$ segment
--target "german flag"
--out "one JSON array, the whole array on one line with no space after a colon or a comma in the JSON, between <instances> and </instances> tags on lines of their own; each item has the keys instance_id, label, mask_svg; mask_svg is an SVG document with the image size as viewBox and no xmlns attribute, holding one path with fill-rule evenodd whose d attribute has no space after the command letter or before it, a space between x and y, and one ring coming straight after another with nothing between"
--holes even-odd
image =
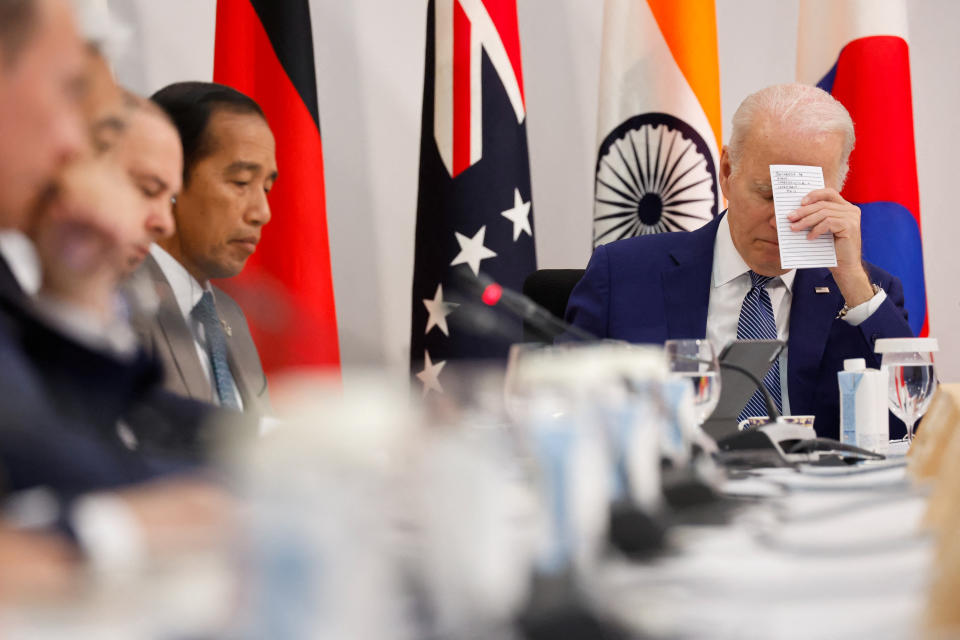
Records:
<instances>
[{"instance_id":1,"label":"german flag","mask_svg":"<svg viewBox=\"0 0 960 640\"><path fill-rule=\"evenodd\" d=\"M296 367L339 368L339 351L326 216L323 162L311 26L308 0L217 0L214 81L235 88L259 102L275 135L279 177L269 196L272 214L257 250L241 275L224 284L237 297L245 311L265 369L270 372Z\"/></svg>"}]
</instances>

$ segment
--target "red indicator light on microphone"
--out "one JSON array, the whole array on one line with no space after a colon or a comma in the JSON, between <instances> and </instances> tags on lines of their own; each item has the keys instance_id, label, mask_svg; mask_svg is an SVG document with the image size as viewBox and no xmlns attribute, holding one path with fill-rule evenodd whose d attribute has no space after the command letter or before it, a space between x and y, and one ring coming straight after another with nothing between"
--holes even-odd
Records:
<instances>
[{"instance_id":1,"label":"red indicator light on microphone","mask_svg":"<svg viewBox=\"0 0 960 640\"><path fill-rule=\"evenodd\" d=\"M482 295L482 301L489 306L494 306L498 303L502 296L502 287L494 282L486 287Z\"/></svg>"}]
</instances>

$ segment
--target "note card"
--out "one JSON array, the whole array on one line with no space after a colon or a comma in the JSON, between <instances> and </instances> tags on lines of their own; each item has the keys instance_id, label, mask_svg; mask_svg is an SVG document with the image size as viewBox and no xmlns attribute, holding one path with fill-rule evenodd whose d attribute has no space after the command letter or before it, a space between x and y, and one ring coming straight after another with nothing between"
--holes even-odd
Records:
<instances>
[{"instance_id":1,"label":"note card","mask_svg":"<svg viewBox=\"0 0 960 640\"><path fill-rule=\"evenodd\" d=\"M798 208L803 197L811 191L824 188L824 181L821 167L796 165L770 165L770 170L778 237L781 265L784 269L826 267L833 267L837 265L833 234L829 233L810 241L806 237L808 231L792 231L787 216Z\"/></svg>"}]
</instances>

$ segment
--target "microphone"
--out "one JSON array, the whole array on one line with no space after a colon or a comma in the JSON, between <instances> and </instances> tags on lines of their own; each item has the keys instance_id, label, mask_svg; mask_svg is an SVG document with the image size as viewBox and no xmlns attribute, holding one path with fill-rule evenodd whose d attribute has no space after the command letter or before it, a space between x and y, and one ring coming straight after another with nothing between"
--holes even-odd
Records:
<instances>
[{"instance_id":1,"label":"microphone","mask_svg":"<svg viewBox=\"0 0 960 640\"><path fill-rule=\"evenodd\" d=\"M474 276L473 272L466 269L454 269L455 280L469 293L480 297L484 305L461 303L461 310L466 306L471 309L469 326L478 332L493 331L498 328L497 319L491 315L493 309L499 307L524 320L537 329L549 335L565 333L581 342L599 342L598 338L590 333L558 318L528 297L504 287L485 274ZM609 518L609 540L612 546L631 558L646 557L664 548L666 528L659 515L645 512L628 499L612 503ZM568 637L547 634L542 637Z\"/></svg>"},{"instance_id":2,"label":"microphone","mask_svg":"<svg viewBox=\"0 0 960 640\"><path fill-rule=\"evenodd\" d=\"M476 276L465 266L453 270L455 281L467 291L478 295L484 304L490 307L501 307L538 329L550 335L565 333L579 341L588 342L597 342L598 337L555 316L549 311L525 295L502 286L486 274L480 273Z\"/></svg>"},{"instance_id":3,"label":"microphone","mask_svg":"<svg viewBox=\"0 0 960 640\"><path fill-rule=\"evenodd\" d=\"M720 460L730 466L786 466L793 463L787 455L802 454L808 456L813 464L847 464L861 460L883 460L885 456L831 439L818 437L810 438L805 427L784 424L768 390L759 378L744 367L720 361L720 366L741 373L750 379L762 394L768 415L768 422L763 426L726 437L718 441Z\"/></svg>"},{"instance_id":4,"label":"microphone","mask_svg":"<svg viewBox=\"0 0 960 640\"><path fill-rule=\"evenodd\" d=\"M736 466L745 463L751 466L779 466L790 463L785 455L819 449L845 452L852 457L877 459L876 454L825 438L810 438L797 427L780 423L781 415L762 381L745 367L720 360L719 367L735 371L747 377L762 394L770 423L761 428L742 432L722 439L718 442L720 462ZM504 287L485 274L474 275L466 265L453 269L454 280L467 292L479 296L485 306L471 305L477 316L467 323L476 333L501 333L498 320L487 312L500 306L546 334L565 333L579 341L594 342L599 340L596 336L557 317L528 297Z\"/></svg>"}]
</instances>

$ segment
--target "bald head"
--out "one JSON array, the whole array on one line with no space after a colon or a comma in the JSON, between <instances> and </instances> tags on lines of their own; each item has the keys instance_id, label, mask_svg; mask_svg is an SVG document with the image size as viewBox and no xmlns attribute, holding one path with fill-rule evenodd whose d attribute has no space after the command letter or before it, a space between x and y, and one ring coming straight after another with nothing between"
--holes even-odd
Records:
<instances>
[{"instance_id":1,"label":"bald head","mask_svg":"<svg viewBox=\"0 0 960 640\"><path fill-rule=\"evenodd\" d=\"M842 140L834 174L839 177L838 191L842 186L848 170L848 161L855 142L854 124L845 107L828 93L817 87L796 83L768 86L748 96L740 105L733 117L733 128L727 149L735 172L750 138L762 131L774 132L778 137L805 140L839 136Z\"/></svg>"},{"instance_id":2,"label":"bald head","mask_svg":"<svg viewBox=\"0 0 960 640\"><path fill-rule=\"evenodd\" d=\"M138 195L138 207L129 213L139 218L139 234L130 240L126 249L129 270L133 271L145 259L151 243L171 236L175 230L172 212L172 199L180 191L182 176L182 148L177 130L163 110L151 101L125 92L124 99L126 106L125 129L108 155L116 160L127 174Z\"/></svg>"}]
</instances>

